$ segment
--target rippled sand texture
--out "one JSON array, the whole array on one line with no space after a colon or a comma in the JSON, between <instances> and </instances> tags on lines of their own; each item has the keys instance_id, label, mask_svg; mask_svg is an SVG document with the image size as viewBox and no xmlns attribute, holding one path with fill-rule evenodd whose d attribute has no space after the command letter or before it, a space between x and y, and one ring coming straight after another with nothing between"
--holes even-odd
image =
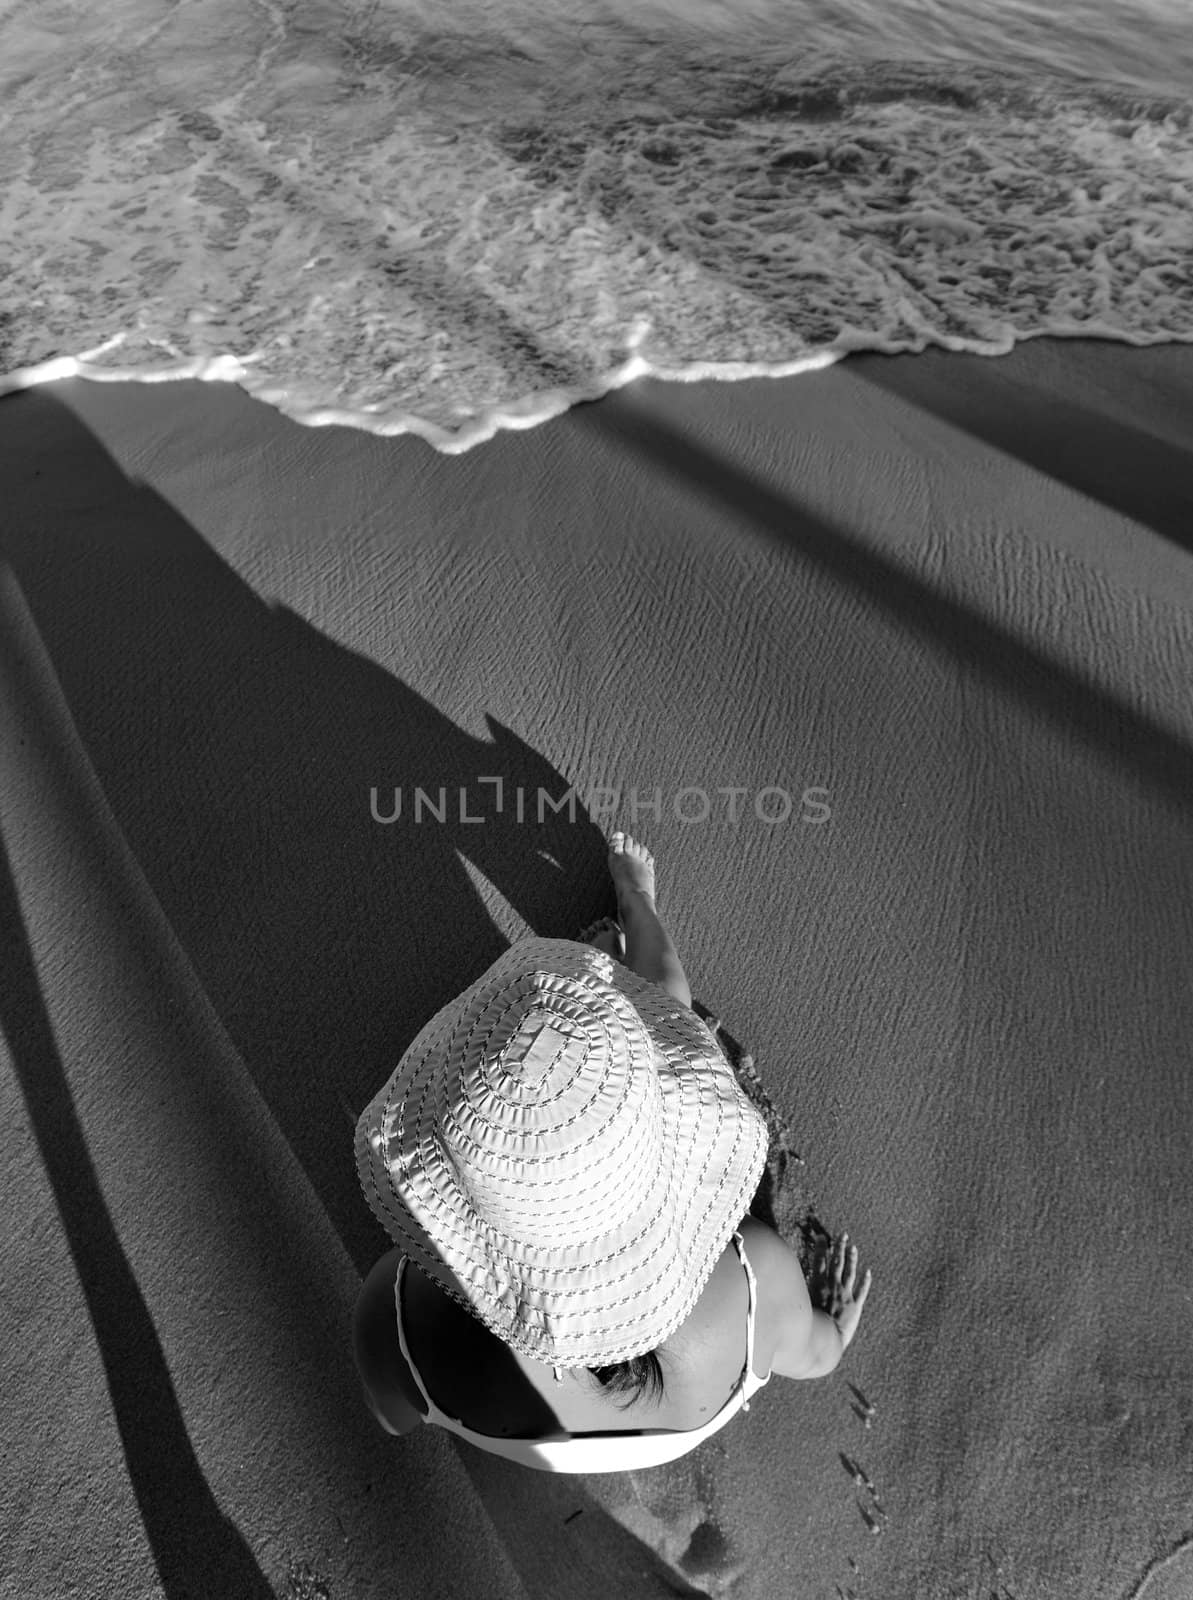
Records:
<instances>
[{"instance_id":1,"label":"rippled sand texture","mask_svg":"<svg viewBox=\"0 0 1193 1600\"><path fill-rule=\"evenodd\" d=\"M949 354L854 358L800 381L640 386L450 460L412 441L298 427L228 385L53 384L0 402L0 843L0 932L0 1206L6 1219L0 1358L9 1428L0 1473L0 1579L20 1573L19 1596L273 1598L300 1567L288 1599L665 1600L683 1590L733 1600L1188 1600L1193 1380L1187 1254L1193 1227L1193 563L1189 560L1193 350L1037 340L996 361ZM517 1469L432 1429L389 1440L361 1405L348 1345L352 1298L387 1241L360 1194L352 1154L353 1122L419 1029L523 931L566 936L610 907L601 818L565 808L520 823L511 793L620 790L619 820L657 853L660 899L695 990L754 1057L774 1136L777 1221L804 1202L827 1229L848 1229L876 1276L859 1337L830 1380L771 1383L743 1416L689 1457L655 1470L576 1481ZM832 818L761 824L756 800L767 786L825 789ZM369 789L447 791L444 820L376 822ZM60 782L86 759L112 813L106 837ZM711 795L708 823L682 821L681 790Z\"/></svg>"},{"instance_id":2,"label":"rippled sand texture","mask_svg":"<svg viewBox=\"0 0 1193 1600\"><path fill-rule=\"evenodd\" d=\"M677 23L667 37L620 25L559 33L487 25L453 35L412 10L381 6L126 3L100 12L71 3L14 9L1 18L0 217L9 245L0 371L25 382L55 358L82 358L92 374L230 377L304 422L341 420L459 448L491 433L495 417L524 424L644 369L679 375L798 369L829 353L945 347L994 354L1038 333L1093 334L1139 343L1193 338L1193 106L1188 102L965 63L847 65L844 57L782 50L757 20L734 46Z\"/></svg>"}]
</instances>

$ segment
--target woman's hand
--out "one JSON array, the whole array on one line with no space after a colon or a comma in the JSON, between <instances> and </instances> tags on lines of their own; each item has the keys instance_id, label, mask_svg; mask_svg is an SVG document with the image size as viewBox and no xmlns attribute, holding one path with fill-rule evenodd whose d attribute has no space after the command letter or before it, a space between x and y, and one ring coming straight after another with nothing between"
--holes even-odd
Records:
<instances>
[{"instance_id":1,"label":"woman's hand","mask_svg":"<svg viewBox=\"0 0 1193 1600\"><path fill-rule=\"evenodd\" d=\"M824 1249L820 1264L819 1278L822 1310L834 1320L841 1335L843 1349L847 1347L855 1334L872 1281L872 1273L868 1268L858 1284L857 1278L857 1248L848 1242L849 1234L843 1233L838 1241L829 1240Z\"/></svg>"}]
</instances>

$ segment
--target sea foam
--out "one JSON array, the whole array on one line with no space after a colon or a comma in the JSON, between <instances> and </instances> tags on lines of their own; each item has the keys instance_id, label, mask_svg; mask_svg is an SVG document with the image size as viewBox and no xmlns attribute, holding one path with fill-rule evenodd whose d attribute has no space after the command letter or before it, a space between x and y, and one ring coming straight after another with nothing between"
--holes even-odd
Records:
<instances>
[{"instance_id":1,"label":"sea foam","mask_svg":"<svg viewBox=\"0 0 1193 1600\"><path fill-rule=\"evenodd\" d=\"M994 355L1037 335L1103 337L1140 345L1193 337L1193 102L1122 86L964 63L864 62L804 51L796 63L767 51L606 38L559 59L508 38L413 28L376 4L345 15L312 5L231 9L223 0L166 9L150 0L124 0L102 18L62 1L0 22L7 95L0 121L0 217L9 246L0 334L0 391L58 377L231 380L300 421L420 435L440 451L463 451L503 428L526 427L647 373L678 380L789 374L823 366L854 350L919 351L930 345Z\"/></svg>"}]
</instances>

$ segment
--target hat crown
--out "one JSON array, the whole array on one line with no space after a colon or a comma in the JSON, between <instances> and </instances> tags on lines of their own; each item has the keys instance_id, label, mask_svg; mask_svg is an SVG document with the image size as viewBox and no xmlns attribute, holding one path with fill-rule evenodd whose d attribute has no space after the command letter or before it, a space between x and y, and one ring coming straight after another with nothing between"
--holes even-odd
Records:
<instances>
[{"instance_id":1,"label":"hat crown","mask_svg":"<svg viewBox=\"0 0 1193 1600\"><path fill-rule=\"evenodd\" d=\"M587 1041L536 999L519 1022L501 1050L496 1062L501 1072L491 1084L494 1091L523 1099L541 1096L544 1089L550 1094L557 1083L563 1083L582 1065L587 1053Z\"/></svg>"},{"instance_id":2,"label":"hat crown","mask_svg":"<svg viewBox=\"0 0 1193 1600\"><path fill-rule=\"evenodd\" d=\"M504 1248L563 1248L615 1230L638 1210L662 1154L661 1096L648 1035L633 1007L616 998L600 1012L578 1001L572 987L553 974L531 973L479 996L463 1020L459 1067L439 1131L441 1147L480 1224L500 1235Z\"/></svg>"}]
</instances>

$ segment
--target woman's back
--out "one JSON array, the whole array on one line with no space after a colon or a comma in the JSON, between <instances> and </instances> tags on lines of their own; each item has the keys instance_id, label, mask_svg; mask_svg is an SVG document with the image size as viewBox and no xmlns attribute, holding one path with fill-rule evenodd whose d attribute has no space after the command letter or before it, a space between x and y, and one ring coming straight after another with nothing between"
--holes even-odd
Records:
<instances>
[{"instance_id":1,"label":"woman's back","mask_svg":"<svg viewBox=\"0 0 1193 1600\"><path fill-rule=\"evenodd\" d=\"M733 1398L745 1371L751 1290L744 1264L732 1242L721 1254L691 1314L662 1347L664 1390L660 1399L641 1398L627 1407L608 1394L586 1369L564 1370L558 1383L551 1367L512 1351L412 1264L408 1262L400 1280L403 1326L410 1357L434 1405L473 1431L490 1437L548 1439L589 1432L657 1430L686 1431L704 1427ZM411 1404L422 1413L426 1405L398 1345L391 1268L369 1297L370 1389L389 1425L404 1431L400 1418ZM787 1251L771 1230L754 1218L745 1218L740 1227L746 1257L760 1267L751 1370L759 1380L767 1377L778 1338L777 1309L766 1292L767 1264L775 1250ZM384 1397L397 1389L393 1404L387 1406Z\"/></svg>"}]
</instances>

